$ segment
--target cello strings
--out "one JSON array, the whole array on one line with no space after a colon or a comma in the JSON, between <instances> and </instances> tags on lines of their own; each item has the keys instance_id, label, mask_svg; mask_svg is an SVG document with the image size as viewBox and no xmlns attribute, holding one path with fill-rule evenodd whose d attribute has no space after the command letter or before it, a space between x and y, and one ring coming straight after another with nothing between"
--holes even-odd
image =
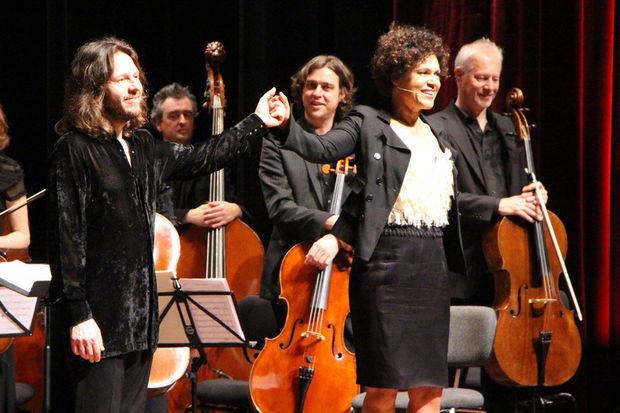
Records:
<instances>
[{"instance_id":1,"label":"cello strings","mask_svg":"<svg viewBox=\"0 0 620 413\"><path fill-rule=\"evenodd\" d=\"M546 246L545 229L543 223L535 221L535 234L537 245L538 258L541 264L541 274L545 296L546 299L558 298L551 278L551 270ZM527 126L527 122L522 112L518 111L521 128L521 135L525 144L527 166L526 171L530 177L532 183L537 186L538 182L534 168L533 155L531 151L531 139ZM540 202L541 200L535 188L534 194Z\"/></svg>"},{"instance_id":2,"label":"cello strings","mask_svg":"<svg viewBox=\"0 0 620 413\"><path fill-rule=\"evenodd\" d=\"M320 334L321 332L324 316L323 302L324 300L327 307L327 302L329 291L329 283L328 285L329 274L326 274L326 270L322 270L317 273L317 277L312 297L312 301L308 326L308 331ZM330 214L339 214L342 192L344 185L345 175L339 172L338 167L336 173L336 178L333 192L335 196L333 198L329 210ZM331 264L327 269L331 272Z\"/></svg>"},{"instance_id":3,"label":"cello strings","mask_svg":"<svg viewBox=\"0 0 620 413\"><path fill-rule=\"evenodd\" d=\"M318 271L312 298L311 310L309 324L309 331L317 333L317 321L319 317L318 313L320 309L319 306L320 294L323 278L324 270Z\"/></svg>"}]
</instances>

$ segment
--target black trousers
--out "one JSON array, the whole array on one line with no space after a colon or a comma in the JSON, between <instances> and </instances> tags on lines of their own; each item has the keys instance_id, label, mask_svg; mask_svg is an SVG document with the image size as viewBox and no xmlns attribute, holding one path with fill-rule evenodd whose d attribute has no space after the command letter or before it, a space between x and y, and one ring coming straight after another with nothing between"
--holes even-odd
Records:
<instances>
[{"instance_id":1,"label":"black trousers","mask_svg":"<svg viewBox=\"0 0 620 413\"><path fill-rule=\"evenodd\" d=\"M52 404L51 409L53 413L144 413L146 403L148 382L152 360L152 352L148 350L143 350L101 360L97 363L81 363L78 368L67 370L65 380L61 377L61 371L55 370L52 379Z\"/></svg>"}]
</instances>

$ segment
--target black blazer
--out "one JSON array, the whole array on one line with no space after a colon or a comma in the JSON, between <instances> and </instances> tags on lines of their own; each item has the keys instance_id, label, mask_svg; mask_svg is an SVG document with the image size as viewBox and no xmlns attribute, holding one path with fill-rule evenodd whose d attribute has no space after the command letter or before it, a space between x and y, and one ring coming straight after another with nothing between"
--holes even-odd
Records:
<instances>
[{"instance_id":1,"label":"black blazer","mask_svg":"<svg viewBox=\"0 0 620 413\"><path fill-rule=\"evenodd\" d=\"M264 139L258 173L269 217L273 225L272 232L266 253L261 282L261 297L274 300L280 295L279 272L281 261L288 250L297 243L308 240L315 240L323 234L325 221L329 218L329 199L326 199L324 187L326 181L322 180L321 164L306 161L293 151L281 148L278 142L272 136ZM347 197L350 190L346 184L343 190L343 200Z\"/></svg>"},{"instance_id":2,"label":"black blazer","mask_svg":"<svg viewBox=\"0 0 620 413\"><path fill-rule=\"evenodd\" d=\"M409 162L411 151L390 127L390 116L386 112L377 110L367 106L356 106L348 116L325 135L319 136L301 132L298 124L292 119L290 123L290 132L284 146L293 150L310 160L317 162L329 162L343 157L352 152L356 155L357 174L351 184L352 192L344 204L339 218L332 231L335 236L355 247L356 258L368 261L377 245L378 240L400 191ZM445 132L433 130L443 150L447 145Z\"/></svg>"},{"instance_id":3,"label":"black blazer","mask_svg":"<svg viewBox=\"0 0 620 413\"><path fill-rule=\"evenodd\" d=\"M435 129L445 131L447 142L453 152L457 174L456 186L458 195L461 223L463 250L465 257L465 267L450 269L460 274L451 274L452 297L465 298L471 297L476 291L486 273L486 264L482 250L482 235L489 225L499 220L498 207L500 198L488 195L477 155L468 137L469 136L453 102L442 111L428 117L429 124ZM490 121L495 124L500 136L508 195L520 194L523 186L527 184L527 176L524 171L524 155L523 146L517 143L513 124L509 118L489 111ZM454 247L457 243L458 235L451 224L445 234L446 250L449 262L455 262L454 254L459 254Z\"/></svg>"}]
</instances>

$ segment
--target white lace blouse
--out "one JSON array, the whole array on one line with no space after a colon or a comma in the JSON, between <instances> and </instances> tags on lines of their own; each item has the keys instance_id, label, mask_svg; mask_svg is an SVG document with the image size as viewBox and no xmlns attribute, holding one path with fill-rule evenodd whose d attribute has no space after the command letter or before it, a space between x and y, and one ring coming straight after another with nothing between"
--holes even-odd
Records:
<instances>
[{"instance_id":1,"label":"white lace blouse","mask_svg":"<svg viewBox=\"0 0 620 413\"><path fill-rule=\"evenodd\" d=\"M451 198L454 193L454 187L452 170L453 166L450 150L446 148L443 153L438 144L432 145L424 144L420 141L409 137L404 137L398 132L398 128L393 128L396 133L411 150L411 157L400 192L388 219L388 224L403 225L412 225L416 227L445 227L448 223L448 214L451 204Z\"/></svg>"}]
</instances>

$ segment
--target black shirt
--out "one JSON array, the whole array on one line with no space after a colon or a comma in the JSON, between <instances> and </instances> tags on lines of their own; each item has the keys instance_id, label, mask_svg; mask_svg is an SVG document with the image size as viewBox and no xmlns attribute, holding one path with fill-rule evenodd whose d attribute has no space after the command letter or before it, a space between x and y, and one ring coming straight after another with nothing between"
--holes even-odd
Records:
<instances>
[{"instance_id":1,"label":"black shirt","mask_svg":"<svg viewBox=\"0 0 620 413\"><path fill-rule=\"evenodd\" d=\"M478 162L484 178L487 195L499 198L505 198L508 194L505 176L505 168L503 160L501 139L493 118L490 114L490 110L487 108L487 117L488 121L483 132L476 118L469 116L453 103L457 113L463 122L469 138L478 156Z\"/></svg>"}]
</instances>

